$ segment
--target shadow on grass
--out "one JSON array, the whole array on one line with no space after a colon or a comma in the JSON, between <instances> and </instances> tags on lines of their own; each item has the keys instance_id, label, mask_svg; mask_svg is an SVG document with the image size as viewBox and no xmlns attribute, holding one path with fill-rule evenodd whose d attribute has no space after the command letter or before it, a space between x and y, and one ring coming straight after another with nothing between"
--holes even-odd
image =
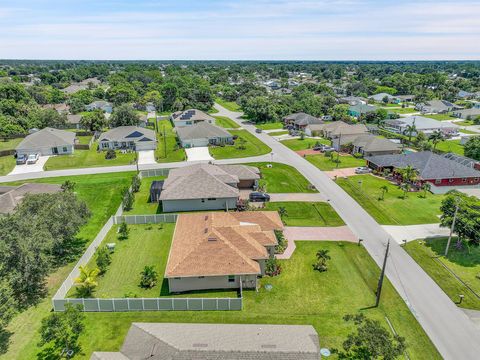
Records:
<instances>
[{"instance_id":1,"label":"shadow on grass","mask_svg":"<svg viewBox=\"0 0 480 360\"><path fill-rule=\"evenodd\" d=\"M0 329L0 355L5 354L8 350L8 349L10 342L10 338L13 334L13 333L4 329Z\"/></svg>"},{"instance_id":2,"label":"shadow on grass","mask_svg":"<svg viewBox=\"0 0 480 360\"><path fill-rule=\"evenodd\" d=\"M472 267L476 266L480 264L480 249L479 245L471 244L464 242L462 242L460 247L456 246L457 244L457 238L452 238L452 240L447 258L451 262L461 266L468 267ZM435 238L430 238L425 240L425 245L432 250L433 253L437 256L444 256L448 238L444 237L439 237Z\"/></svg>"}]
</instances>

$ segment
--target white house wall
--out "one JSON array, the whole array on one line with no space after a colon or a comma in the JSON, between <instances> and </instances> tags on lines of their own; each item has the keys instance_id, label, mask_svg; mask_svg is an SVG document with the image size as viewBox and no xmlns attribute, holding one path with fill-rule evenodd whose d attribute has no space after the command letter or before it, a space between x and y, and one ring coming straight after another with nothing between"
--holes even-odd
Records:
<instances>
[{"instance_id":1,"label":"white house wall","mask_svg":"<svg viewBox=\"0 0 480 360\"><path fill-rule=\"evenodd\" d=\"M204 202L200 199L176 200L163 200L162 203L163 212L195 211L198 210L210 210L235 209L237 204L237 197L234 198L219 198L212 200L204 199Z\"/></svg>"},{"instance_id":2,"label":"white house wall","mask_svg":"<svg viewBox=\"0 0 480 360\"><path fill-rule=\"evenodd\" d=\"M221 289L236 289L240 288L240 278L242 281L242 288L255 288L257 283L257 275L236 275L233 282L228 282L228 276L216 276L194 277L183 277L169 278L168 280L170 292L182 292L198 290Z\"/></svg>"},{"instance_id":3,"label":"white house wall","mask_svg":"<svg viewBox=\"0 0 480 360\"><path fill-rule=\"evenodd\" d=\"M57 155L52 152L53 147L40 147L36 148L34 148L16 149L17 155L22 155L24 154L27 155L34 154L38 153L43 156L55 155ZM72 145L67 145L63 146L60 146L56 147L58 150L58 155L65 155L72 154L74 151L74 146ZM66 148L64 152L64 147Z\"/></svg>"}]
</instances>

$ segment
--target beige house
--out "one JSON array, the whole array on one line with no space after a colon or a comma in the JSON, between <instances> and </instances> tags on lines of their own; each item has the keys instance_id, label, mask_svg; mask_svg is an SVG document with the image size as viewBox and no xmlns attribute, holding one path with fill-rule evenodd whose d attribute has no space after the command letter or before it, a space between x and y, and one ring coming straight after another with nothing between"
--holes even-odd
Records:
<instances>
[{"instance_id":1,"label":"beige house","mask_svg":"<svg viewBox=\"0 0 480 360\"><path fill-rule=\"evenodd\" d=\"M166 268L165 277L169 281L169 292L183 292L196 290L221 289L257 288L257 277L265 274L265 263L268 258L274 255L274 249L277 244L277 240L273 230L283 230L283 224L277 212L267 211L255 211L253 212L217 212L182 214L178 217Z\"/></svg>"},{"instance_id":2,"label":"beige house","mask_svg":"<svg viewBox=\"0 0 480 360\"><path fill-rule=\"evenodd\" d=\"M215 125L215 118L211 116L200 110L194 109L190 109L183 111L178 111L173 113L170 118L173 123L175 127L189 126L197 124L201 122L205 122L210 124Z\"/></svg>"},{"instance_id":3,"label":"beige house","mask_svg":"<svg viewBox=\"0 0 480 360\"><path fill-rule=\"evenodd\" d=\"M39 154L43 156L52 155L72 154L74 151L74 147L76 135L74 132L56 129L48 127L34 132L26 137L17 145L16 150L17 155L22 155Z\"/></svg>"}]
</instances>

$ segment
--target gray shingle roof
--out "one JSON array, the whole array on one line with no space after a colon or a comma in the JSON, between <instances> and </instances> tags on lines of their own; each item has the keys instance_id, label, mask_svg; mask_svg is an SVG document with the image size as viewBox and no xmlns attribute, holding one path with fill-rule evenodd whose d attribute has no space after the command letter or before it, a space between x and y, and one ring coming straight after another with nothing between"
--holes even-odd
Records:
<instances>
[{"instance_id":1,"label":"gray shingle roof","mask_svg":"<svg viewBox=\"0 0 480 360\"><path fill-rule=\"evenodd\" d=\"M406 126L415 124L416 129L419 131L433 129L451 128L454 129L459 127L451 122L444 122L436 120L431 118L415 115L414 116L402 117L402 118L386 120L385 124L400 125Z\"/></svg>"},{"instance_id":2,"label":"gray shingle roof","mask_svg":"<svg viewBox=\"0 0 480 360\"><path fill-rule=\"evenodd\" d=\"M367 157L366 160L380 167L385 167L404 168L408 166L411 166L417 170L422 179L442 179L457 178L480 177L480 172L470 167L464 165L454 160L448 158L448 156L443 156L435 154L429 151L392 155L382 155Z\"/></svg>"},{"instance_id":3,"label":"gray shingle roof","mask_svg":"<svg viewBox=\"0 0 480 360\"><path fill-rule=\"evenodd\" d=\"M14 187L10 187L2 186L0 190L0 214L5 214L12 213L17 205L20 203L27 194L53 193L61 191L61 186L56 184L28 183L26 183L19 186Z\"/></svg>"},{"instance_id":4,"label":"gray shingle roof","mask_svg":"<svg viewBox=\"0 0 480 360\"><path fill-rule=\"evenodd\" d=\"M293 121L296 125L303 126L311 124L321 124L324 122L321 120L311 115L301 112L297 113L295 113L287 116L283 119L286 121Z\"/></svg>"},{"instance_id":5,"label":"gray shingle roof","mask_svg":"<svg viewBox=\"0 0 480 360\"><path fill-rule=\"evenodd\" d=\"M76 136L74 132L56 129L47 127L41 130L35 132L27 136L17 145L16 150L20 150L37 149L43 147L53 147L69 145L74 145L74 141Z\"/></svg>"},{"instance_id":6,"label":"gray shingle roof","mask_svg":"<svg viewBox=\"0 0 480 360\"><path fill-rule=\"evenodd\" d=\"M352 142L353 145L357 147L361 147L363 151L367 152L384 151L391 151L393 152L401 150L401 145L394 143L389 140L384 138L380 138L370 134L362 135L356 137Z\"/></svg>"},{"instance_id":7,"label":"gray shingle roof","mask_svg":"<svg viewBox=\"0 0 480 360\"><path fill-rule=\"evenodd\" d=\"M182 111L178 111L172 114L172 118L174 122L179 121L187 121L185 120L194 121L202 121L213 120L215 119L211 116L200 110L196 109L187 109L189 110Z\"/></svg>"},{"instance_id":8,"label":"gray shingle roof","mask_svg":"<svg viewBox=\"0 0 480 360\"><path fill-rule=\"evenodd\" d=\"M227 131L217 126L210 124L206 122L201 122L190 126L180 127L176 128L177 134L181 141L185 141L197 139L201 139L220 138L232 138L233 136Z\"/></svg>"},{"instance_id":9,"label":"gray shingle roof","mask_svg":"<svg viewBox=\"0 0 480 360\"><path fill-rule=\"evenodd\" d=\"M116 128L111 129L106 132L102 133L99 138L99 141L114 141L121 142L138 141L145 138L152 141L156 141L155 132L152 130L136 126L121 126Z\"/></svg>"},{"instance_id":10,"label":"gray shingle roof","mask_svg":"<svg viewBox=\"0 0 480 360\"><path fill-rule=\"evenodd\" d=\"M202 360L301 360L318 360L320 356L320 349L318 335L314 328L310 325L216 324L147 323L146 323L133 323L122 347L121 353L128 359L141 359L154 358L160 360L185 360L189 359ZM109 357L101 357L101 353L95 353L91 359L111 360L124 359L124 357L113 358Z\"/></svg>"}]
</instances>

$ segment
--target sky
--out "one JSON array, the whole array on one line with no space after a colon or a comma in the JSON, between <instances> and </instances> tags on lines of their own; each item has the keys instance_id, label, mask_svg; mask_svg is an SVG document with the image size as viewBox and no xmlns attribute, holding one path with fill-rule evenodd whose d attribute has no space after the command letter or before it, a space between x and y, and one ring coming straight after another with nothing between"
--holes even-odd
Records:
<instances>
[{"instance_id":1,"label":"sky","mask_svg":"<svg viewBox=\"0 0 480 360\"><path fill-rule=\"evenodd\" d=\"M480 0L396 0L196 0L156 1L148 0L0 0L0 59L75 59L116 60L480 60Z\"/></svg>"}]
</instances>

